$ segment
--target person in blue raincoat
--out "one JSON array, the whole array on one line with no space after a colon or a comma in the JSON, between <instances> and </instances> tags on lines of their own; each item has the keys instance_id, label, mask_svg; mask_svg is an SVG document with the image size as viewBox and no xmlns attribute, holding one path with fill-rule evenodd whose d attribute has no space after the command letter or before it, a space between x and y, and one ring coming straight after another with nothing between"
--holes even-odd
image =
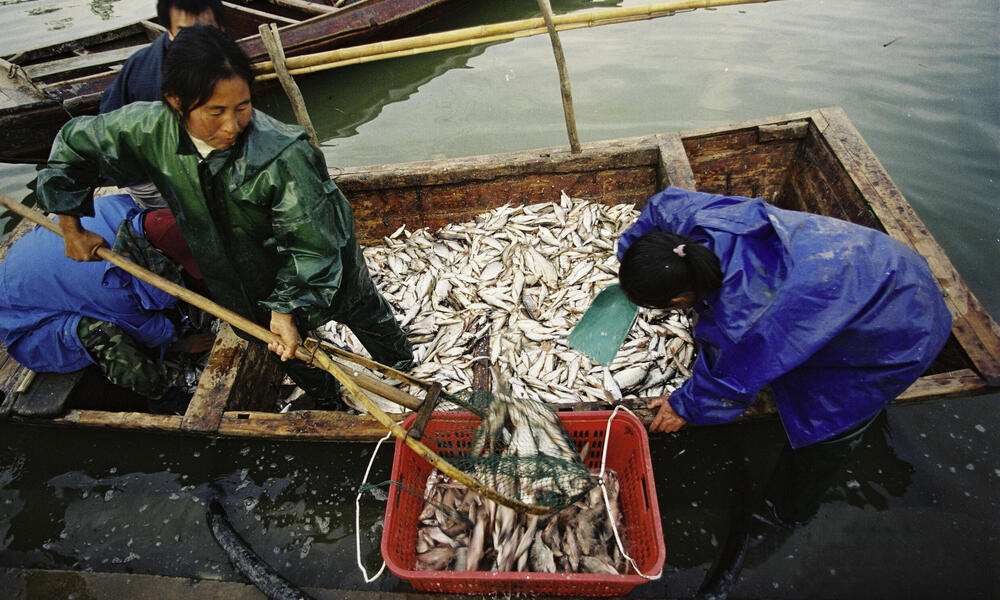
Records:
<instances>
[{"instance_id":1,"label":"person in blue raincoat","mask_svg":"<svg viewBox=\"0 0 1000 600\"><path fill-rule=\"evenodd\" d=\"M671 187L651 198L638 219L619 239L620 283L627 296L640 307L693 309L696 320L693 333L699 351L689 379L668 397L651 399L649 406L657 411L649 430L671 432L689 423L701 425L725 423L742 415L765 385L771 389L788 441L766 491L762 520L785 527L803 524L817 512L821 499L845 460L859 444L862 432L887 404L921 376L943 348L951 328L951 316L924 257L881 232L837 219L776 208L760 199L715 195Z\"/></svg>"},{"instance_id":2,"label":"person in blue raincoat","mask_svg":"<svg viewBox=\"0 0 1000 600\"><path fill-rule=\"evenodd\" d=\"M167 312L177 304L177 298L106 262L79 262L66 257L62 238L45 228L37 227L12 244L0 267L0 338L15 361L36 372L68 373L96 364L109 380L146 398L153 412L173 412L186 404L187 395L172 393L158 364L163 353L176 342L175 349L191 352L207 351L214 336L202 334L178 341L176 325ZM127 194L102 197L95 205L95 216L80 219L87 229L99 235L130 259L180 283L182 271L151 244L176 225L168 211L147 212L138 208ZM187 260L190 269L195 269L193 261Z\"/></svg>"}]
</instances>

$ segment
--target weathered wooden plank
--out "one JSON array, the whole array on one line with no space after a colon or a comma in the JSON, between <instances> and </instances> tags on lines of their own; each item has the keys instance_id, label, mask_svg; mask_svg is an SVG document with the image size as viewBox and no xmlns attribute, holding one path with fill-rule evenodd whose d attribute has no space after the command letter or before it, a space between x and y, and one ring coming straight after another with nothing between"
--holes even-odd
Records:
<instances>
[{"instance_id":1,"label":"weathered wooden plank","mask_svg":"<svg viewBox=\"0 0 1000 600\"><path fill-rule=\"evenodd\" d=\"M36 373L28 377L13 391L14 401L11 410L12 414L27 417L50 417L62 414L65 410L68 399L83 378L84 372L82 369L71 373Z\"/></svg>"},{"instance_id":2,"label":"weathered wooden plank","mask_svg":"<svg viewBox=\"0 0 1000 600\"><path fill-rule=\"evenodd\" d=\"M411 229L426 227L435 230L447 224L472 220L476 215L506 203L529 204L557 201L562 191L574 197L590 199L610 204L627 203L644 203L657 189L655 169L651 166L614 171L594 171L518 177L512 176L484 181L476 181L463 185L365 190L355 189L348 185L343 188L353 207L358 237L363 244L376 243L405 223Z\"/></svg>"},{"instance_id":3,"label":"weathered wooden plank","mask_svg":"<svg viewBox=\"0 0 1000 600\"><path fill-rule=\"evenodd\" d=\"M376 441L387 434L386 429L372 417L333 411L291 411L284 413L239 411L226 411L216 433L223 436L293 439L303 441L327 441L331 440L354 441ZM411 413L388 415L394 420L401 421Z\"/></svg>"},{"instance_id":4,"label":"weathered wooden plank","mask_svg":"<svg viewBox=\"0 0 1000 600\"><path fill-rule=\"evenodd\" d=\"M168 433L176 433L181 431L181 425L182 415L163 415L140 412L116 412L93 410L69 410L64 417L44 421L56 425L71 425L112 429L121 429Z\"/></svg>"},{"instance_id":5,"label":"weathered wooden plank","mask_svg":"<svg viewBox=\"0 0 1000 600\"><path fill-rule=\"evenodd\" d=\"M992 391L984 379L972 369L961 369L948 372L922 376L894 400L893 404L907 404L920 403L942 398L986 393Z\"/></svg>"},{"instance_id":6,"label":"weathered wooden plank","mask_svg":"<svg viewBox=\"0 0 1000 600\"><path fill-rule=\"evenodd\" d=\"M144 26L138 21L108 30L54 44L42 45L18 53L16 59L19 64L25 64L29 62L35 62L64 54L68 52L80 51L92 47L110 43L122 43L118 40L125 40L140 35L144 35ZM155 17L155 7L151 2L148 6L149 13L144 18ZM46 36L39 36L37 40L39 44L46 44Z\"/></svg>"},{"instance_id":7,"label":"weathered wooden plank","mask_svg":"<svg viewBox=\"0 0 1000 600\"><path fill-rule=\"evenodd\" d=\"M766 143L775 141L794 140L805 138L811 124L807 119L779 124L770 124L762 125L757 128L759 143Z\"/></svg>"},{"instance_id":8,"label":"weathered wooden plank","mask_svg":"<svg viewBox=\"0 0 1000 600\"><path fill-rule=\"evenodd\" d=\"M374 39L391 39L451 12L459 2L455 0L370 0L366 2L346 6L335 12L315 16L293 25L281 27L279 31L287 57L334 48L354 45ZM240 45L252 60L266 58L266 51L259 35L239 39Z\"/></svg>"},{"instance_id":9,"label":"weathered wooden plank","mask_svg":"<svg viewBox=\"0 0 1000 600\"><path fill-rule=\"evenodd\" d=\"M247 348L248 342L237 336L228 325L222 325L217 335L204 370L180 426L183 431L206 432L213 432L217 430L231 393L239 375L241 364Z\"/></svg>"},{"instance_id":10,"label":"weathered wooden plank","mask_svg":"<svg viewBox=\"0 0 1000 600\"><path fill-rule=\"evenodd\" d=\"M1000 329L962 279L944 252L891 180L880 163L841 109L829 108L822 111L829 125L822 133L851 176L861 193L871 200L873 210L889 234L913 248L926 258L944 294L954 319L953 334L959 341L980 374L992 386L1000 385Z\"/></svg>"},{"instance_id":11,"label":"weathered wooden plank","mask_svg":"<svg viewBox=\"0 0 1000 600\"><path fill-rule=\"evenodd\" d=\"M884 232L883 226L875 215L865 197L861 195L843 166L815 128L810 128L805 137L805 142L788 170L788 175L777 205L842 219Z\"/></svg>"},{"instance_id":12,"label":"weathered wooden plank","mask_svg":"<svg viewBox=\"0 0 1000 600\"><path fill-rule=\"evenodd\" d=\"M152 41L163 33L167 32L167 29L163 26L152 21L144 20L139 23L143 30L148 40Z\"/></svg>"},{"instance_id":13,"label":"weathered wooden plank","mask_svg":"<svg viewBox=\"0 0 1000 600\"><path fill-rule=\"evenodd\" d=\"M34 86L28 74L24 72L20 66L14 65L0 58L0 108L0 112L11 112L17 109L28 109L54 103ZM13 77L7 75L13 73Z\"/></svg>"},{"instance_id":14,"label":"weathered wooden plank","mask_svg":"<svg viewBox=\"0 0 1000 600\"><path fill-rule=\"evenodd\" d=\"M25 67L25 73L35 81L43 81L47 78L62 77L72 74L93 70L123 62L135 52L148 46L147 44L92 53L45 62Z\"/></svg>"},{"instance_id":15,"label":"weathered wooden plank","mask_svg":"<svg viewBox=\"0 0 1000 600\"><path fill-rule=\"evenodd\" d=\"M658 169L659 187L664 188L672 186L690 190L696 190L696 181L684 146L680 135L676 133L669 133L656 136L660 156Z\"/></svg>"},{"instance_id":16,"label":"weathered wooden plank","mask_svg":"<svg viewBox=\"0 0 1000 600\"><path fill-rule=\"evenodd\" d=\"M776 141L765 144L758 144L757 126L709 136L696 136L683 139L697 184L697 189L704 192L753 197L762 197L770 201L780 192L789 165L793 160L800 144L799 140Z\"/></svg>"},{"instance_id":17,"label":"weathered wooden plank","mask_svg":"<svg viewBox=\"0 0 1000 600\"><path fill-rule=\"evenodd\" d=\"M227 28L235 35L251 35L258 30L259 24L275 23L279 26L283 26L295 24L297 20L280 15L251 8L228 2L222 2L226 10Z\"/></svg>"}]
</instances>

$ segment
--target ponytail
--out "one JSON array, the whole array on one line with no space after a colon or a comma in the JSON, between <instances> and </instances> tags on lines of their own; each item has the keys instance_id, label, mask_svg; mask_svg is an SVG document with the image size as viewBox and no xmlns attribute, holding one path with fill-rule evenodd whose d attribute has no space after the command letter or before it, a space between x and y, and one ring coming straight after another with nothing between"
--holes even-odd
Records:
<instances>
[{"instance_id":1,"label":"ponytail","mask_svg":"<svg viewBox=\"0 0 1000 600\"><path fill-rule=\"evenodd\" d=\"M650 308L666 308L671 300L685 293L693 293L696 301L705 300L721 287L723 275L718 257L708 247L693 242L685 236L667 232L655 231L645 234L633 242L623 256L619 271L620 284L629 299L636 304Z\"/></svg>"}]
</instances>

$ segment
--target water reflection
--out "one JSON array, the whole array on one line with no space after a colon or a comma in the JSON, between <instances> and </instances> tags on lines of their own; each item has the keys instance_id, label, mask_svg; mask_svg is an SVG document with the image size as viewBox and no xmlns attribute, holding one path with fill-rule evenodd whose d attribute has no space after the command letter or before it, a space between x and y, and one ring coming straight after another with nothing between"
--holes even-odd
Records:
<instances>
[{"instance_id":1,"label":"water reflection","mask_svg":"<svg viewBox=\"0 0 1000 600\"><path fill-rule=\"evenodd\" d=\"M747 424L693 429L681 435L655 437L652 452L669 568L679 571L696 567L705 567L715 561L731 532L735 515L746 509L759 506L763 500L765 488L786 439L779 421L769 421ZM902 498L911 484L915 471L913 465L899 457L892 447L888 420L883 412L865 433L859 451L848 460L839 476L824 496L818 515L822 516L832 505L845 504L861 509L889 510L891 504L890 497ZM758 556L758 563L767 557Z\"/></svg>"},{"instance_id":2,"label":"water reflection","mask_svg":"<svg viewBox=\"0 0 1000 600\"><path fill-rule=\"evenodd\" d=\"M827 494L826 503L841 501L858 508L870 506L879 511L888 510L891 504L890 497L902 498L912 482L915 470L913 465L899 457L894 450L891 441L892 437L886 413L882 413L867 433L863 441L863 447L846 468L840 480Z\"/></svg>"},{"instance_id":3,"label":"water reflection","mask_svg":"<svg viewBox=\"0 0 1000 600\"><path fill-rule=\"evenodd\" d=\"M298 585L334 586L353 580L363 586L354 563L354 497L373 446L358 444L267 444L80 430L62 432L59 448L72 448L73 452L52 452L52 436L38 435L38 428L4 424L0 428L5 444L0 453L0 501L3 507L0 517L0 566L140 573L236 580L241 579L210 533L205 517L208 500L217 493L234 528L260 556ZM364 561L378 567L383 502L367 494L362 503ZM374 471L389 474L391 448L380 455Z\"/></svg>"},{"instance_id":4,"label":"water reflection","mask_svg":"<svg viewBox=\"0 0 1000 600\"><path fill-rule=\"evenodd\" d=\"M509 41L499 41L391 60L337 68L326 76L300 77L297 82L304 96L310 99L309 112L319 138L328 149L336 146L336 140L355 136L361 126L379 116L388 105L405 101L413 96L423 85L452 70L469 68L470 60L483 54L488 48ZM504 3L485 3L474 10L460 11L455 16L436 22L418 34L450 30L470 26L539 17L537 1L531 0ZM295 123L295 118L284 92L276 87L256 98L257 107L280 120ZM619 1L553 0L551 4L556 13L621 5ZM329 162L337 165L334 151Z\"/></svg>"}]
</instances>

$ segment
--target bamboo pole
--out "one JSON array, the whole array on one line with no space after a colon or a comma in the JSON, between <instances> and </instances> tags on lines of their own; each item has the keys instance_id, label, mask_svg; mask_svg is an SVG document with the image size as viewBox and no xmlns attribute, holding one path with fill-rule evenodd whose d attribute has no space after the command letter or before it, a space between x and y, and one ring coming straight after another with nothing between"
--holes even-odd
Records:
<instances>
[{"instance_id":1,"label":"bamboo pole","mask_svg":"<svg viewBox=\"0 0 1000 600\"><path fill-rule=\"evenodd\" d=\"M576 126L568 71L562 46L553 21L553 14L549 0L537 0L539 7L542 12L550 38L557 67L560 83L560 87L566 126L572 154L582 153Z\"/></svg>"},{"instance_id":2,"label":"bamboo pole","mask_svg":"<svg viewBox=\"0 0 1000 600\"><path fill-rule=\"evenodd\" d=\"M287 58L286 63L291 75L299 75L356 64L519 38L548 33L544 18L540 17L472 27L375 43ZM591 10L552 16L557 32L610 24L631 22L669 16L677 12L708 8L769 2L775 0L681 0L672 2ZM274 79L273 66L268 61L252 65L258 81Z\"/></svg>"},{"instance_id":3,"label":"bamboo pole","mask_svg":"<svg viewBox=\"0 0 1000 600\"><path fill-rule=\"evenodd\" d=\"M286 68L286 61L277 26L273 23L259 25L259 32L263 43L271 59L271 63L275 70L276 75L290 102L297 120L306 130L312 144L318 148L320 145L318 136L309 116L304 99L296 83Z\"/></svg>"},{"instance_id":4,"label":"bamboo pole","mask_svg":"<svg viewBox=\"0 0 1000 600\"><path fill-rule=\"evenodd\" d=\"M417 439L409 436L407 432L360 390L358 384L339 367L328 355L315 345L300 344L296 351L295 358L326 371L335 377L354 398L363 405L370 415L425 460L449 477L487 498L520 512L541 515L551 514L555 508L536 505L530 505L504 495L493 488L487 486L455 467ZM266 343L280 342L279 336L250 320L200 295L154 273L132 262L107 248L102 247L97 250L97 255L101 258L142 280L221 319ZM27 207L0 193L0 203L12 212L48 229L61 237L62 233L57 224L38 211Z\"/></svg>"}]
</instances>

